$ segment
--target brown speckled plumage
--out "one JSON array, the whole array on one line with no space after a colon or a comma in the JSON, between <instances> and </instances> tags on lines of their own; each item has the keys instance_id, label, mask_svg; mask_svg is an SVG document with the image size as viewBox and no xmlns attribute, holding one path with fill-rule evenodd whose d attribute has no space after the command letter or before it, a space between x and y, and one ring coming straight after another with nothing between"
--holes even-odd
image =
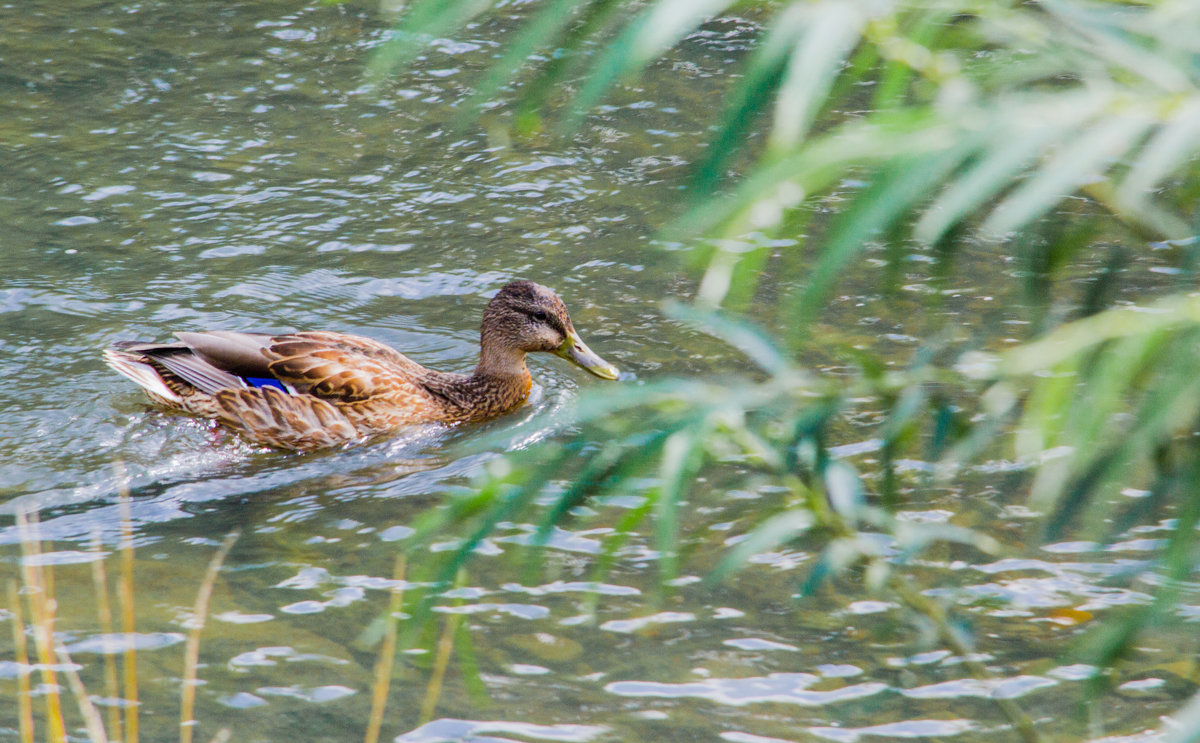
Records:
<instances>
[{"instance_id":1,"label":"brown speckled plumage","mask_svg":"<svg viewBox=\"0 0 1200 743\"><path fill-rule=\"evenodd\" d=\"M527 352L554 352L604 378L615 379L618 371L586 348L574 329L564 303L549 289L525 280L505 285L487 305L482 321L480 362L471 374L445 373L423 367L392 348L368 338L332 332L299 332L275 335L231 332L178 333L178 343L118 342L104 353L108 364L143 387L155 402L196 416L213 419L259 443L286 449L313 449L353 443L412 424L478 421L495 417L520 405L529 394L532 381L524 360Z\"/></svg>"}]
</instances>

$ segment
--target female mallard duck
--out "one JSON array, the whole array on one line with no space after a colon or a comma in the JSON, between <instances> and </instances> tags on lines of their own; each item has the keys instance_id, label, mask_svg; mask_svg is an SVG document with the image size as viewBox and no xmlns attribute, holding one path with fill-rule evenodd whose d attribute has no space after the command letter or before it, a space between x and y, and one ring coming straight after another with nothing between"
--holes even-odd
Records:
<instances>
[{"instance_id":1,"label":"female mallard duck","mask_svg":"<svg viewBox=\"0 0 1200 743\"><path fill-rule=\"evenodd\" d=\"M480 360L472 374L445 373L425 368L389 347L368 338L332 332L298 332L277 335L221 331L176 333L179 343L119 342L103 353L109 366L139 384L154 401L174 409L217 421L261 444L288 449L313 449L356 442L412 424L436 422L451 423L485 420L519 406L529 394L532 380L524 359L528 352L551 352L604 379L616 379L619 371L588 348L575 331L563 301L549 288L525 280L508 283L489 301L482 318Z\"/></svg>"}]
</instances>

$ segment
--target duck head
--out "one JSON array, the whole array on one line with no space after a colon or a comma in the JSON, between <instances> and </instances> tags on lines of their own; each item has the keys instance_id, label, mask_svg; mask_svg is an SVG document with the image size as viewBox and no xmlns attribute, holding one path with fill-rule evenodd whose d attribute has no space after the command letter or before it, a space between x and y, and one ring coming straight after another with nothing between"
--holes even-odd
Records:
<instances>
[{"instance_id":1,"label":"duck head","mask_svg":"<svg viewBox=\"0 0 1200 743\"><path fill-rule=\"evenodd\" d=\"M533 282L521 280L511 282L500 289L485 308L481 330L481 343L485 355L502 351L512 353L548 352L560 356L601 378L615 380L619 375L617 368L600 357L587 346L574 328L565 304L551 289Z\"/></svg>"}]
</instances>

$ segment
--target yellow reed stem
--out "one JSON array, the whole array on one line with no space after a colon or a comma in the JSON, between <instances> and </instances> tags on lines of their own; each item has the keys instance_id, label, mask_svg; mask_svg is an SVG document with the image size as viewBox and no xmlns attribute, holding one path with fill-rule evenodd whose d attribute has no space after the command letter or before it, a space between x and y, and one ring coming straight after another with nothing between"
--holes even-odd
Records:
<instances>
[{"instance_id":1,"label":"yellow reed stem","mask_svg":"<svg viewBox=\"0 0 1200 743\"><path fill-rule=\"evenodd\" d=\"M19 598L18 586L15 580L10 580L8 587L9 604L13 614L13 630L16 661L20 666L17 679L18 689L18 707L20 743L34 743L34 730L31 693L29 678L30 672L28 650L24 627L24 620Z\"/></svg>"},{"instance_id":2,"label":"yellow reed stem","mask_svg":"<svg viewBox=\"0 0 1200 743\"><path fill-rule=\"evenodd\" d=\"M121 572L118 578L118 597L121 613L122 632L126 635L126 646L123 658L125 710L124 743L137 743L139 732L139 709L134 599L133 584L133 543L130 496L123 464L119 461L113 463L118 485L121 520Z\"/></svg>"},{"instance_id":3,"label":"yellow reed stem","mask_svg":"<svg viewBox=\"0 0 1200 743\"><path fill-rule=\"evenodd\" d=\"M386 631L374 669L374 682L372 688L372 704L367 731L364 739L365 743L377 743L381 729L396 651L397 637L398 614L402 606L404 590L402 586L406 570L405 556L401 554L396 557L394 572L395 583L392 588L388 611Z\"/></svg>"},{"instance_id":4,"label":"yellow reed stem","mask_svg":"<svg viewBox=\"0 0 1200 743\"><path fill-rule=\"evenodd\" d=\"M123 666L125 710L124 730L126 743L137 743L139 726L138 721L139 709L136 641L135 634L134 603L132 585L131 568L126 567L132 563L123 561L123 573L118 579L118 595L122 617L122 631L126 636L126 646L123 656Z\"/></svg>"},{"instance_id":5,"label":"yellow reed stem","mask_svg":"<svg viewBox=\"0 0 1200 743\"><path fill-rule=\"evenodd\" d=\"M57 602L55 596L54 571L48 565L40 569L46 603L46 635L53 649L54 656L66 677L88 732L91 743L108 743L101 719L90 699L67 650L57 638L55 627L57 616Z\"/></svg>"},{"instance_id":6,"label":"yellow reed stem","mask_svg":"<svg viewBox=\"0 0 1200 743\"><path fill-rule=\"evenodd\" d=\"M191 743L195 724L193 720L200 636L204 627L208 611L208 606L216 579L222 564L239 535L236 531L227 535L221 546L210 562L203 579L194 605L190 631L186 640L181 705L180 738L181 743Z\"/></svg>"},{"instance_id":7,"label":"yellow reed stem","mask_svg":"<svg viewBox=\"0 0 1200 743\"><path fill-rule=\"evenodd\" d=\"M23 511L18 511L16 519L21 538L23 557L21 564L23 581L29 592L29 599L34 632L35 645L45 690L45 703L49 738L52 743L66 743L66 732L55 668L55 657L53 651L53 604L46 591L45 572L40 564L41 551L39 538L34 530L37 525L36 512L31 518Z\"/></svg>"},{"instance_id":8,"label":"yellow reed stem","mask_svg":"<svg viewBox=\"0 0 1200 743\"><path fill-rule=\"evenodd\" d=\"M108 591L107 575L101 555L102 549L98 535L93 541L93 550L98 554L92 562L92 572L94 591L97 602L97 611L101 633L110 638L113 632L112 614ZM104 681L106 697L115 701L119 695L117 668L115 654L105 651L103 660L104 664ZM107 708L108 726L108 735L113 740L119 741L123 738L120 706L112 704Z\"/></svg>"},{"instance_id":9,"label":"yellow reed stem","mask_svg":"<svg viewBox=\"0 0 1200 743\"><path fill-rule=\"evenodd\" d=\"M62 644L56 641L56 654L59 661L64 667L64 671L81 715L85 723L91 743L109 743L101 717L90 699L68 652Z\"/></svg>"},{"instance_id":10,"label":"yellow reed stem","mask_svg":"<svg viewBox=\"0 0 1200 743\"><path fill-rule=\"evenodd\" d=\"M422 704L419 724L426 724L432 719L441 691L445 674L448 666L458 625L462 618L462 614L454 613L447 616L441 637L438 642L436 654L431 676ZM455 583L456 588L461 584L464 575L461 571Z\"/></svg>"}]
</instances>

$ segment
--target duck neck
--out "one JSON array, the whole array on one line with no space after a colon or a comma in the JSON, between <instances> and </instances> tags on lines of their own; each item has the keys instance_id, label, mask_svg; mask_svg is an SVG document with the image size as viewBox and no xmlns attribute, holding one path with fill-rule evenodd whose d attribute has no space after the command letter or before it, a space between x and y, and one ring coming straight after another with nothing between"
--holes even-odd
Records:
<instances>
[{"instance_id":1,"label":"duck neck","mask_svg":"<svg viewBox=\"0 0 1200 743\"><path fill-rule=\"evenodd\" d=\"M472 375L466 378L458 377L452 397L462 407L461 418L465 420L483 420L504 413L521 404L529 394L531 387L531 376L525 364L525 352L507 348L483 345L480 360Z\"/></svg>"},{"instance_id":2,"label":"duck neck","mask_svg":"<svg viewBox=\"0 0 1200 743\"><path fill-rule=\"evenodd\" d=\"M472 376L478 379L526 379L530 376L525 362L526 352L522 350L497 344L484 342L481 347L480 360Z\"/></svg>"}]
</instances>

